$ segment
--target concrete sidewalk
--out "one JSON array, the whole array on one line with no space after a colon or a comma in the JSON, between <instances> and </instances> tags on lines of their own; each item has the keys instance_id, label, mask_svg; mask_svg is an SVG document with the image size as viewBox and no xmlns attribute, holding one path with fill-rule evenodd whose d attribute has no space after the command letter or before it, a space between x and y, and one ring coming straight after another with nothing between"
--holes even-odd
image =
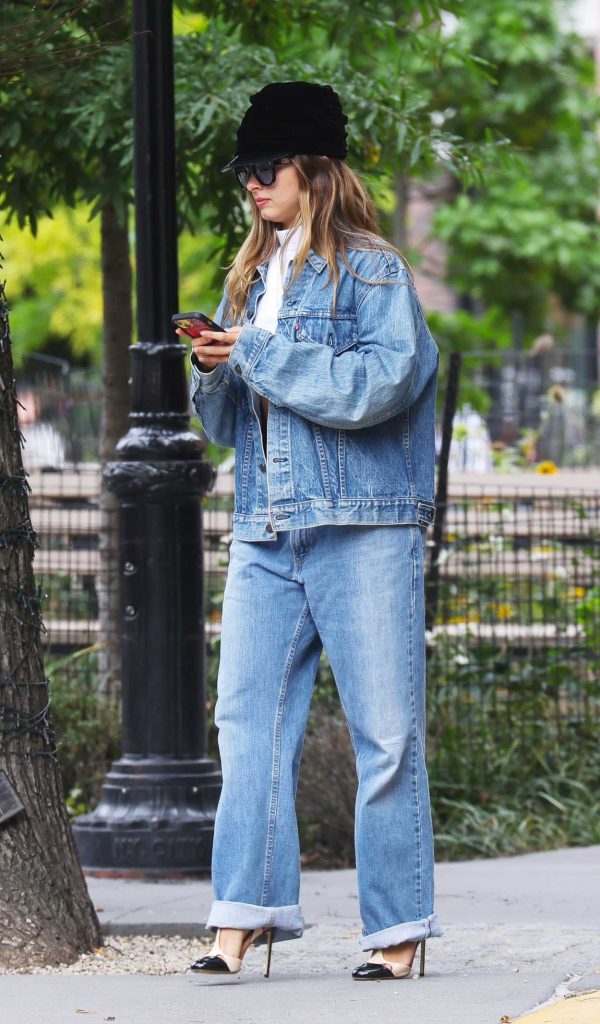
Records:
<instances>
[{"instance_id":1,"label":"concrete sidewalk","mask_svg":"<svg viewBox=\"0 0 600 1024\"><path fill-rule=\"evenodd\" d=\"M503 1017L513 1020L558 996L600 988L600 846L506 858L442 864L436 866L436 910L446 934L427 943L426 977L382 984L356 984L350 978L351 969L364 959L356 943L360 928L354 871L307 871L303 874L301 900L307 927L301 940L275 944L270 980L261 978L262 949L250 950L241 974L232 979L202 978L187 974L163 977L131 976L0 976L0 1019L3 1024L65 1024L86 1018L91 1021L114 1020L115 1024L211 1024L262 1024L330 1022L349 1024L418 1020L430 1024L499 1024ZM161 883L89 879L89 888L107 934L174 934L200 937L212 895L209 881ZM535 1018L535 1024L556 1019L557 1007L563 1013L559 1024L585 1024L592 1001L567 998Z\"/></svg>"}]
</instances>

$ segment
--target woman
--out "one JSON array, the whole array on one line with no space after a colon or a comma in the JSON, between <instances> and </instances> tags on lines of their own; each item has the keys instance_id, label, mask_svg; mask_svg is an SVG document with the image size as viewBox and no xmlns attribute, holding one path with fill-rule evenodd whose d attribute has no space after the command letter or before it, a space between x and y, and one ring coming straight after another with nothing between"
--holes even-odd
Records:
<instances>
[{"instance_id":1,"label":"woman","mask_svg":"<svg viewBox=\"0 0 600 1024\"><path fill-rule=\"evenodd\" d=\"M237 154L223 170L233 169L250 202L252 225L227 277L225 293L215 316L227 333L207 330L193 342L191 396L208 438L235 449L235 506L229 568L223 604L221 655L216 713L224 783L215 824L213 859L214 900L206 926L218 933L212 951L192 966L198 973L237 973L250 942L270 942L301 936L304 927L299 898L300 860L294 801L309 704L321 650L325 646L349 725L357 762L356 855L362 930L360 947L373 955L352 973L356 981L408 977L420 941L422 974L425 938L442 934L433 909L433 843L425 754L425 671L423 561L426 531L433 518L435 395L439 353L425 322L408 270L398 251L379 236L373 202L345 162L347 119L331 87L302 82L272 83L254 95L237 133Z\"/></svg>"}]
</instances>

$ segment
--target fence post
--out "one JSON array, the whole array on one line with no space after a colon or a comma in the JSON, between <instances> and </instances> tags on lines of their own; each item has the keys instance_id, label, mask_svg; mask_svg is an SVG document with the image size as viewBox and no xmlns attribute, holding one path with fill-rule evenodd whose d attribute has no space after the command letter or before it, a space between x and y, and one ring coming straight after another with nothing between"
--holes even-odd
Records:
<instances>
[{"instance_id":1,"label":"fence post","mask_svg":"<svg viewBox=\"0 0 600 1024\"><path fill-rule=\"evenodd\" d=\"M433 629L437 609L439 586L439 557L441 550L447 504L448 478L448 465L459 387L460 374L462 363L462 353L453 350L450 354L443 413L441 443L438 464L438 474L436 496L436 513L433 529L433 541L426 583L425 612L425 627L428 631Z\"/></svg>"}]
</instances>

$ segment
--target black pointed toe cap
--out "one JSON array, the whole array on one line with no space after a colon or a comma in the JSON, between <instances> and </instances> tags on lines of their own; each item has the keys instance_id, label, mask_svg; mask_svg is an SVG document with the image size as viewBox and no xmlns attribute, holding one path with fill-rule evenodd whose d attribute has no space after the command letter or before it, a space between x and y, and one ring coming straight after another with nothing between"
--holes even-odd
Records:
<instances>
[{"instance_id":1,"label":"black pointed toe cap","mask_svg":"<svg viewBox=\"0 0 600 1024\"><path fill-rule=\"evenodd\" d=\"M227 974L231 973L225 961L220 956L206 956L197 960L191 965L190 970L196 972Z\"/></svg>"},{"instance_id":2,"label":"black pointed toe cap","mask_svg":"<svg viewBox=\"0 0 600 1024\"><path fill-rule=\"evenodd\" d=\"M389 968L382 964L369 963L367 962L356 968L352 973L353 980L383 980L394 979L394 975Z\"/></svg>"}]
</instances>

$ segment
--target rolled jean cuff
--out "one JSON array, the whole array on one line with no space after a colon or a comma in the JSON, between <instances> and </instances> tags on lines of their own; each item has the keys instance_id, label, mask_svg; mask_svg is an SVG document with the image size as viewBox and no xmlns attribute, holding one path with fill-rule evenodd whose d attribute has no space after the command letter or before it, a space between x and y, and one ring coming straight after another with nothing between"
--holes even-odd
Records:
<instances>
[{"instance_id":1,"label":"rolled jean cuff","mask_svg":"<svg viewBox=\"0 0 600 1024\"><path fill-rule=\"evenodd\" d=\"M376 932L361 936L359 943L361 950L381 949L407 941L418 941L432 937L438 937L444 934L439 923L435 912L423 919L399 924Z\"/></svg>"},{"instance_id":2,"label":"rolled jean cuff","mask_svg":"<svg viewBox=\"0 0 600 1024\"><path fill-rule=\"evenodd\" d=\"M213 901L206 924L207 928L215 931L219 928L255 929L261 927L273 929L273 942L302 937L304 927L304 919L299 905L270 907L227 901ZM266 941L266 937L260 936L256 941L256 945Z\"/></svg>"}]
</instances>

